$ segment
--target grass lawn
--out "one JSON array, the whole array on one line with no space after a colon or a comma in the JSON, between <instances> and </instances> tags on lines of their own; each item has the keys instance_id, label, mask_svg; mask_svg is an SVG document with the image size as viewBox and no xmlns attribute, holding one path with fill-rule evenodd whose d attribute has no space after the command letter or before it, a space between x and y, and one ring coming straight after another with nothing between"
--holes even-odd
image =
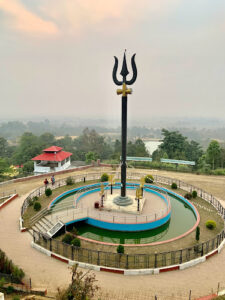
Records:
<instances>
[{"instance_id":1,"label":"grass lawn","mask_svg":"<svg viewBox=\"0 0 225 300\"><path fill-rule=\"evenodd\" d=\"M64 192L75 188L80 186L84 185L84 184L83 182L79 182L72 185L68 185L62 186L53 190L52 191L52 195L48 197L44 194L39 197L37 201L41 203L41 209L42 209L46 208L53 199ZM38 213L34 210L33 205L28 207L23 216L24 223L24 227L29 227L29 219ZM86 181L85 185L90 184L95 182L97 181Z\"/></svg>"},{"instance_id":2,"label":"grass lawn","mask_svg":"<svg viewBox=\"0 0 225 300\"><path fill-rule=\"evenodd\" d=\"M196 199L192 199L191 201L196 207L200 215L200 221L199 225L200 229L200 239L198 243L205 242L212 239L219 233L223 230L224 226L223 220L212 205L201 198L197 197ZM130 247L125 247L125 253L130 254L142 254L157 253L176 250L191 247L197 244L195 237L195 231L186 236L182 238L172 242L154 246L150 246L136 247L135 245ZM80 245L84 248L97 250L101 251L112 252L116 252L117 246L103 245L94 242L84 241L82 240ZM44 195L40 197L42 202L46 204L45 208L51 200L58 195L64 191L72 189L72 186L66 186L55 190L53 195L48 198ZM209 220L214 220L218 226L214 230L210 230L206 228L205 223ZM187 193L186 191L179 189L175 190L175 192L183 196ZM27 214L34 209L32 207L28 209ZM170 186L164 186L169 189L170 189ZM74 185L74 187L79 185Z\"/></svg>"}]
</instances>

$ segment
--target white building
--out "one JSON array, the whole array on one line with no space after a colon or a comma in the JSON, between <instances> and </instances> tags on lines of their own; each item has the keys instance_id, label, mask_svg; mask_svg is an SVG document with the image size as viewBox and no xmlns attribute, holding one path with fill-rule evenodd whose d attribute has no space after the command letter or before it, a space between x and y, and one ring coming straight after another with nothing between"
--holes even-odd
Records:
<instances>
[{"instance_id":1,"label":"white building","mask_svg":"<svg viewBox=\"0 0 225 300\"><path fill-rule=\"evenodd\" d=\"M62 147L52 146L51 147L43 150L44 153L41 154L31 159L34 161L34 173L43 173L54 172L64 170L68 168L71 164L70 157L73 153L62 151Z\"/></svg>"}]
</instances>

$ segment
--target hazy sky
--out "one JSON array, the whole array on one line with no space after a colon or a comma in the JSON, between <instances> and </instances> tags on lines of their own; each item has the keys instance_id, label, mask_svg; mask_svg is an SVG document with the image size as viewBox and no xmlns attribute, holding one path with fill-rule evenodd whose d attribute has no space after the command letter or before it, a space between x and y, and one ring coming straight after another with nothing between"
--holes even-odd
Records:
<instances>
[{"instance_id":1,"label":"hazy sky","mask_svg":"<svg viewBox=\"0 0 225 300\"><path fill-rule=\"evenodd\" d=\"M155 115L214 117L224 118L225 104L225 0L219 0L27 0L0 0L0 117L56 116L93 117L121 117L121 98L116 95L116 87L112 81L113 56L117 55L121 62L124 49L127 48L128 64L129 69L131 54L137 53L136 58L138 77L133 87L133 95L129 97L129 118L149 118Z\"/></svg>"}]
</instances>

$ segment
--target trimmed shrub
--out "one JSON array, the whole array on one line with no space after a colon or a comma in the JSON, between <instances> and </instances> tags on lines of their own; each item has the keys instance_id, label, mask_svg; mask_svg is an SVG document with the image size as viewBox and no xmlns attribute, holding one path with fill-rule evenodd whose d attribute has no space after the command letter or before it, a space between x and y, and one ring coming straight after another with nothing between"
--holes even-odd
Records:
<instances>
[{"instance_id":1,"label":"trimmed shrub","mask_svg":"<svg viewBox=\"0 0 225 300\"><path fill-rule=\"evenodd\" d=\"M73 233L76 237L79 233L77 229L78 228L73 227L71 231L71 233Z\"/></svg>"},{"instance_id":2,"label":"trimmed shrub","mask_svg":"<svg viewBox=\"0 0 225 300\"><path fill-rule=\"evenodd\" d=\"M2 288L6 282L5 278L3 276L0 280L0 288Z\"/></svg>"},{"instance_id":3,"label":"trimmed shrub","mask_svg":"<svg viewBox=\"0 0 225 300\"><path fill-rule=\"evenodd\" d=\"M192 197L195 198L197 197L197 191L193 190L195 191L192 191Z\"/></svg>"},{"instance_id":4,"label":"trimmed shrub","mask_svg":"<svg viewBox=\"0 0 225 300\"><path fill-rule=\"evenodd\" d=\"M24 271L18 267L17 266L13 266L12 275L20 281L22 280L22 279L25 275Z\"/></svg>"},{"instance_id":5,"label":"trimmed shrub","mask_svg":"<svg viewBox=\"0 0 225 300\"><path fill-rule=\"evenodd\" d=\"M71 177L67 177L66 181L66 185L73 185L74 183L74 179L70 176Z\"/></svg>"},{"instance_id":6,"label":"trimmed shrub","mask_svg":"<svg viewBox=\"0 0 225 300\"><path fill-rule=\"evenodd\" d=\"M72 235L70 234L65 234L62 240L62 242L67 244L71 244L72 240L74 239Z\"/></svg>"},{"instance_id":7,"label":"trimmed shrub","mask_svg":"<svg viewBox=\"0 0 225 300\"><path fill-rule=\"evenodd\" d=\"M154 181L154 177L151 175L149 174L145 176L144 179L145 179L145 183L153 183Z\"/></svg>"},{"instance_id":8,"label":"trimmed shrub","mask_svg":"<svg viewBox=\"0 0 225 300\"><path fill-rule=\"evenodd\" d=\"M48 197L52 195L52 191L51 188L47 188L45 191L45 195Z\"/></svg>"},{"instance_id":9,"label":"trimmed shrub","mask_svg":"<svg viewBox=\"0 0 225 300\"><path fill-rule=\"evenodd\" d=\"M33 207L35 211L40 211L41 210L41 206L40 202L35 202Z\"/></svg>"},{"instance_id":10,"label":"trimmed shrub","mask_svg":"<svg viewBox=\"0 0 225 300\"><path fill-rule=\"evenodd\" d=\"M81 242L79 238L75 238L71 241L71 245L75 246L76 247L80 247L81 246Z\"/></svg>"},{"instance_id":11,"label":"trimmed shrub","mask_svg":"<svg viewBox=\"0 0 225 300\"><path fill-rule=\"evenodd\" d=\"M216 229L216 222L212 220L208 220L205 224L208 229L213 230L215 227Z\"/></svg>"},{"instance_id":12,"label":"trimmed shrub","mask_svg":"<svg viewBox=\"0 0 225 300\"><path fill-rule=\"evenodd\" d=\"M192 198L192 194L190 193L186 193L184 196L186 199L191 200Z\"/></svg>"},{"instance_id":13,"label":"trimmed shrub","mask_svg":"<svg viewBox=\"0 0 225 300\"><path fill-rule=\"evenodd\" d=\"M174 181L171 185L172 190L173 189L177 189L177 185Z\"/></svg>"},{"instance_id":14,"label":"trimmed shrub","mask_svg":"<svg viewBox=\"0 0 225 300\"><path fill-rule=\"evenodd\" d=\"M107 173L103 173L100 179L101 182L107 182L109 179L109 175Z\"/></svg>"},{"instance_id":15,"label":"trimmed shrub","mask_svg":"<svg viewBox=\"0 0 225 300\"><path fill-rule=\"evenodd\" d=\"M201 227L197 226L196 231L196 241L199 241L200 237L200 228Z\"/></svg>"},{"instance_id":16,"label":"trimmed shrub","mask_svg":"<svg viewBox=\"0 0 225 300\"><path fill-rule=\"evenodd\" d=\"M124 246L123 245L119 245L117 248L117 253L122 254L124 253Z\"/></svg>"},{"instance_id":17,"label":"trimmed shrub","mask_svg":"<svg viewBox=\"0 0 225 300\"><path fill-rule=\"evenodd\" d=\"M13 287L14 286L8 286L6 289L6 294L11 294L15 291Z\"/></svg>"},{"instance_id":18,"label":"trimmed shrub","mask_svg":"<svg viewBox=\"0 0 225 300\"><path fill-rule=\"evenodd\" d=\"M20 300L20 297L19 296L15 296L14 295L13 300Z\"/></svg>"}]
</instances>

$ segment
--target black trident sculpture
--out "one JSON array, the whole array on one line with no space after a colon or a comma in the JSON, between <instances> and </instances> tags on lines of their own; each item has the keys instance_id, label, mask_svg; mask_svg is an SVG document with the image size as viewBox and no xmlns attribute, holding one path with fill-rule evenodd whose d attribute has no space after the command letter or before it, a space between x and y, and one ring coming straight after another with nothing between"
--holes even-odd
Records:
<instances>
[{"instance_id":1,"label":"black trident sculpture","mask_svg":"<svg viewBox=\"0 0 225 300\"><path fill-rule=\"evenodd\" d=\"M118 89L117 92L118 95L122 95L122 128L121 132L122 144L121 167L121 196L114 199L114 202L119 205L125 206L132 203L132 199L126 197L126 165L127 131L127 95L132 93L132 89L127 88L127 85L132 85L136 81L137 75L137 70L135 60L135 54L131 57L131 62L133 73L132 79L128 80L126 78L129 73L127 68L126 55L126 51L125 49L122 67L120 74L122 76L122 80L117 80L118 59L114 55L115 62L112 75L114 83L119 86L122 86L122 89Z\"/></svg>"}]
</instances>

